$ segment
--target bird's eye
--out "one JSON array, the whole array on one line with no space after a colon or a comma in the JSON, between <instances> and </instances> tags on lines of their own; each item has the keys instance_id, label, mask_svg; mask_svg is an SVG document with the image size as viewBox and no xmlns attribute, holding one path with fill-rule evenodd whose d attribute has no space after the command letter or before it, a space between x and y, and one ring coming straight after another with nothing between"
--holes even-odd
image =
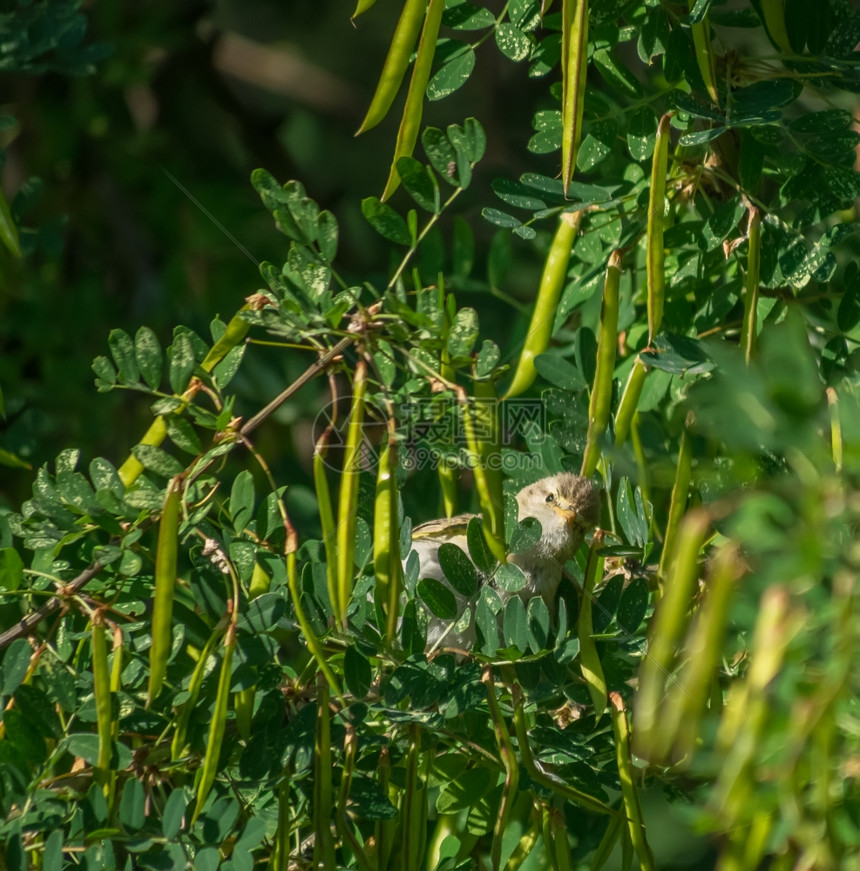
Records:
<instances>
[{"instance_id":1,"label":"bird's eye","mask_svg":"<svg viewBox=\"0 0 860 871\"><path fill-rule=\"evenodd\" d=\"M550 493L549 496L548 494L545 501L548 503L552 503L554 500L554 494Z\"/></svg>"}]
</instances>

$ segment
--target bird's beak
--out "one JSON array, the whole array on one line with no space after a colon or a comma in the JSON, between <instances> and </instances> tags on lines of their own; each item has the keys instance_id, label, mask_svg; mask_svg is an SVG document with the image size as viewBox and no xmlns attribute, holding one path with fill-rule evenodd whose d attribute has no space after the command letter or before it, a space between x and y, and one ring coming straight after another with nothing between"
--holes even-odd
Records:
<instances>
[{"instance_id":1,"label":"bird's beak","mask_svg":"<svg viewBox=\"0 0 860 871\"><path fill-rule=\"evenodd\" d=\"M565 521L568 525L572 525L578 517L576 510L571 506L564 506L557 503L552 506L552 507Z\"/></svg>"}]
</instances>

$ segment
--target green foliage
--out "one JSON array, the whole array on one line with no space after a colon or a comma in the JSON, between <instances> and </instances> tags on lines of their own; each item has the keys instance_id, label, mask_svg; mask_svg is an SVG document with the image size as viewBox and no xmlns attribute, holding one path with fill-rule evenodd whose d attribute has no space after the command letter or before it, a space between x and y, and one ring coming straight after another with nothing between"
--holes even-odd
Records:
<instances>
[{"instance_id":1,"label":"green foliage","mask_svg":"<svg viewBox=\"0 0 860 871\"><path fill-rule=\"evenodd\" d=\"M599 868L616 849L645 869L680 861L729 869L852 867L858 860L856 530L860 443L856 148L852 96L858 89L859 15L844 2L673 5L635 0L590 4L581 132L572 146L558 81L575 0L559 9L513 0L498 15L470 1L445 4L441 39L415 3L395 37L398 75L383 75L374 125L392 105L414 43L429 101L453 96L495 50L543 87L532 111L529 169L485 181L480 162L496 145L476 118L422 131L423 158L373 132L403 190L386 201L365 189L346 218L320 206L304 184L255 169L250 182L282 237L280 262L259 263L262 288L238 303L231 319L175 328L168 345L154 325L111 329L92 365L97 392L130 395L153 418L134 446L105 458L69 446L35 472L30 499L0 515L0 802L5 866L189 868ZM605 490L601 526L566 565L557 603L529 596L523 571L501 558L532 549L543 533L535 519L518 517L514 495L524 484L565 470L596 476ZM13 70L88 73L101 49L81 47L85 23L75 3L24 5L2 17ZM446 581L421 576L411 530L436 514L437 491L475 515L454 519L437 557ZM434 620L477 629L474 649L464 652L426 638ZM356 271L347 257L375 232L388 264ZM303 436L307 449L277 464L276 419ZM17 200L0 214L7 256L19 253ZM263 363L273 346L290 363L275 380ZM420 119L412 81L401 130ZM301 462L313 463L315 494L305 488ZM572 157L577 168L569 184L554 175ZM535 370L510 386L517 359ZM672 836L659 834L660 811L672 819Z\"/></svg>"}]
</instances>

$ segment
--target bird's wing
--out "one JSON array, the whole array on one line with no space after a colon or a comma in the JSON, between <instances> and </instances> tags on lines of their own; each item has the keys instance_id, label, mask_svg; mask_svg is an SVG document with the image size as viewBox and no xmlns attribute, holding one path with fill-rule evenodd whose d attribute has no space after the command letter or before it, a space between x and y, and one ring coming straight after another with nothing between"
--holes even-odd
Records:
<instances>
[{"instance_id":1,"label":"bird's wing","mask_svg":"<svg viewBox=\"0 0 860 871\"><path fill-rule=\"evenodd\" d=\"M447 539L466 535L468 524L471 519L479 515L473 514L461 514L448 518L441 518L423 523L413 529L412 534L413 540L417 539L438 537L443 534Z\"/></svg>"}]
</instances>

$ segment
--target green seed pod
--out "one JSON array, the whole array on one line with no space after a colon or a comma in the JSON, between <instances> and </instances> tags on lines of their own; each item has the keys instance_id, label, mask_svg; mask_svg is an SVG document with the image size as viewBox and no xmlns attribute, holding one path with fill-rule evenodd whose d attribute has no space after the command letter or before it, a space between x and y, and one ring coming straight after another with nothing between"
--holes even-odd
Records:
<instances>
[{"instance_id":1,"label":"green seed pod","mask_svg":"<svg viewBox=\"0 0 860 871\"><path fill-rule=\"evenodd\" d=\"M320 437L316 444L313 460L313 475L326 561L326 576L329 599L336 616L338 612L338 568L336 538L336 528L329 485L326 473L325 457L327 456L329 432L328 428Z\"/></svg>"},{"instance_id":2,"label":"green seed pod","mask_svg":"<svg viewBox=\"0 0 860 871\"><path fill-rule=\"evenodd\" d=\"M393 644L396 636L398 609L400 596L402 567L400 559L398 516L397 487L394 470L396 466L396 444L393 439L393 420L390 427L389 439L380 456L376 487L374 510L373 548L374 573L376 578L376 600L382 604L386 618L386 637L389 645Z\"/></svg>"},{"instance_id":3,"label":"green seed pod","mask_svg":"<svg viewBox=\"0 0 860 871\"><path fill-rule=\"evenodd\" d=\"M589 424L581 474L585 477L590 477L597 467L602 451L601 443L610 419L612 399L612 386L618 335L619 292L621 269L621 256L619 251L614 251L610 256L605 280L598 338L596 367L589 405Z\"/></svg>"},{"instance_id":4,"label":"green seed pod","mask_svg":"<svg viewBox=\"0 0 860 871\"><path fill-rule=\"evenodd\" d=\"M627 821L630 838L639 861L639 867L644 871L652 871L655 867L654 857L646 838L644 820L634 780L634 772L630 747L630 730L622 697L618 692L611 692L609 696L611 715L615 740L616 756L621 785L623 805Z\"/></svg>"},{"instance_id":5,"label":"green seed pod","mask_svg":"<svg viewBox=\"0 0 860 871\"><path fill-rule=\"evenodd\" d=\"M597 555L603 545L604 535L602 530L596 530L590 550L584 579L578 624L578 636L580 644L580 661L582 674L588 688L597 719L601 717L606 707L607 699L607 690L606 681L593 636L593 622L592 618L593 594L598 576L602 578L604 559Z\"/></svg>"},{"instance_id":6,"label":"green seed pod","mask_svg":"<svg viewBox=\"0 0 860 871\"><path fill-rule=\"evenodd\" d=\"M394 100L404 77L428 6L427 0L406 0L392 39L380 78L366 115L356 135L360 134L374 127L384 119ZM371 7L376 0L358 0L353 19Z\"/></svg>"},{"instance_id":7,"label":"green seed pod","mask_svg":"<svg viewBox=\"0 0 860 871\"><path fill-rule=\"evenodd\" d=\"M501 478L491 469L485 468L485 460L488 449L485 443L478 438L479 424L476 405L463 390L460 399L463 412L462 419L467 447L472 459L472 470L482 512L484 537L491 552L499 562L506 562L506 552L504 540L504 520L503 503L501 499ZM483 382L485 388L490 382ZM495 405L491 412L495 415ZM476 382L476 386L482 382Z\"/></svg>"},{"instance_id":8,"label":"green seed pod","mask_svg":"<svg viewBox=\"0 0 860 871\"><path fill-rule=\"evenodd\" d=\"M357 516L358 489L359 483L362 439L364 435L365 401L367 389L367 362L362 359L357 363L354 374L352 403L347 432L339 494L337 540L337 585L336 596L332 603L334 609L336 621L342 628L346 627L346 614L352 592Z\"/></svg>"},{"instance_id":9,"label":"green seed pod","mask_svg":"<svg viewBox=\"0 0 860 871\"><path fill-rule=\"evenodd\" d=\"M694 45L696 60L708 94L712 101L718 105L719 101L716 80L715 60L710 38L710 28L706 15L702 20L692 24L691 29ZM691 6L695 4L691 1Z\"/></svg>"},{"instance_id":10,"label":"green seed pod","mask_svg":"<svg viewBox=\"0 0 860 871\"><path fill-rule=\"evenodd\" d=\"M759 283L761 259L761 212L752 206L749 212L748 240L749 248L747 261L746 290L744 301L744 310L742 326L742 344L744 348L745 358L748 365L755 350L757 319L757 308L759 292Z\"/></svg>"},{"instance_id":11,"label":"green seed pod","mask_svg":"<svg viewBox=\"0 0 860 871\"><path fill-rule=\"evenodd\" d=\"M670 567L670 561L674 555L674 543L681 520L684 515L686 508L691 477L692 461L692 447L690 438L685 427L681 438L675 478L671 495L669 513L663 539L664 544L658 569L658 580L662 586Z\"/></svg>"},{"instance_id":12,"label":"green seed pod","mask_svg":"<svg viewBox=\"0 0 860 871\"><path fill-rule=\"evenodd\" d=\"M204 805L215 779L218 767L218 762L225 730L232 677L232 658L236 645L235 625L231 622L227 628L216 696L203 763L196 785L196 801L192 819L192 824L196 821Z\"/></svg>"},{"instance_id":13,"label":"green seed pod","mask_svg":"<svg viewBox=\"0 0 860 871\"><path fill-rule=\"evenodd\" d=\"M689 621L689 611L698 579L698 556L711 521L704 509L695 509L687 514L680 526L669 573L664 586L663 596L656 611L649 634L648 656L643 659L635 705L636 732L634 749L637 755L656 762L663 758L668 749L664 742L661 730L662 706L667 678L672 671L681 637L685 634Z\"/></svg>"},{"instance_id":14,"label":"green seed pod","mask_svg":"<svg viewBox=\"0 0 860 871\"><path fill-rule=\"evenodd\" d=\"M354 21L357 17L370 9L376 2L376 0L357 0L356 7L350 19Z\"/></svg>"},{"instance_id":15,"label":"green seed pod","mask_svg":"<svg viewBox=\"0 0 860 871\"><path fill-rule=\"evenodd\" d=\"M583 212L562 212L543 270L531 320L513 379L502 399L510 399L522 393L530 387L537 375L534 363L534 358L546 351L551 340L557 307L565 284L570 255L579 230Z\"/></svg>"},{"instance_id":16,"label":"green seed pod","mask_svg":"<svg viewBox=\"0 0 860 871\"><path fill-rule=\"evenodd\" d=\"M649 345L658 333L662 320L664 304L665 286L663 233L665 220L664 211L668 163L669 129L669 115L664 115L659 122L652 162L652 166L647 223L647 258L646 262Z\"/></svg>"},{"instance_id":17,"label":"green seed pod","mask_svg":"<svg viewBox=\"0 0 860 871\"><path fill-rule=\"evenodd\" d=\"M152 622L152 643L150 649L150 670L146 705L150 705L160 692L166 675L168 659L172 644L172 612L176 580L181 497L179 480L175 478L169 483L159 526L155 564L155 589Z\"/></svg>"},{"instance_id":18,"label":"green seed pod","mask_svg":"<svg viewBox=\"0 0 860 871\"><path fill-rule=\"evenodd\" d=\"M179 710L175 720L176 725L171 743L171 761L176 761L185 753L186 749L188 727L197 702L206 672L206 667L208 659L215 647L220 641L227 622L225 617L214 629L199 655L187 687L188 697Z\"/></svg>"},{"instance_id":19,"label":"green seed pod","mask_svg":"<svg viewBox=\"0 0 860 871\"><path fill-rule=\"evenodd\" d=\"M445 0L429 0L412 75L410 81L389 175L384 191L381 197L383 201L390 197L401 183L396 169L397 161L402 157L412 155L417 140L423 114L423 105L427 86L429 82Z\"/></svg>"},{"instance_id":20,"label":"green seed pod","mask_svg":"<svg viewBox=\"0 0 860 871\"><path fill-rule=\"evenodd\" d=\"M588 44L588 0L563 0L562 13L563 32L562 53L563 92L562 97L562 180L565 193L573 176L581 140L586 83Z\"/></svg>"},{"instance_id":21,"label":"green seed pod","mask_svg":"<svg viewBox=\"0 0 860 871\"><path fill-rule=\"evenodd\" d=\"M112 706L104 618L100 612L93 615L91 633L91 650L98 739L98 751L97 762L94 774L97 783L101 785L107 798L110 792L113 725Z\"/></svg>"},{"instance_id":22,"label":"green seed pod","mask_svg":"<svg viewBox=\"0 0 860 871\"><path fill-rule=\"evenodd\" d=\"M615 420L615 447L617 448L624 444L630 431L631 424L636 413L638 404L649 368L642 362L641 358L637 356L622 394Z\"/></svg>"}]
</instances>

